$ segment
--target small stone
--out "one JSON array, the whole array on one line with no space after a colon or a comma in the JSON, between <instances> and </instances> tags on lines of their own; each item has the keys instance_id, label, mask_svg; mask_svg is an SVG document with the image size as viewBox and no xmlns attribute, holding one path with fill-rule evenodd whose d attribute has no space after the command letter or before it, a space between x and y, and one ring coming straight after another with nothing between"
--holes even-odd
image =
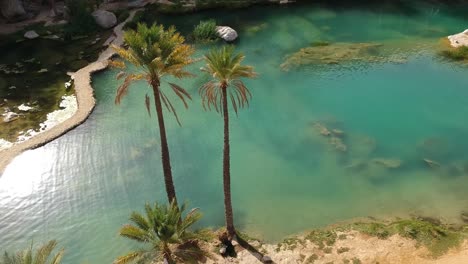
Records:
<instances>
[{"instance_id":1,"label":"small stone","mask_svg":"<svg viewBox=\"0 0 468 264\"><path fill-rule=\"evenodd\" d=\"M39 37L39 35L33 30L29 31L27 31L24 35L25 38L28 39L35 39Z\"/></svg>"},{"instance_id":2,"label":"small stone","mask_svg":"<svg viewBox=\"0 0 468 264\"><path fill-rule=\"evenodd\" d=\"M37 72L40 73L44 73L48 72L48 70L44 68L42 69L41 69Z\"/></svg>"},{"instance_id":3,"label":"small stone","mask_svg":"<svg viewBox=\"0 0 468 264\"><path fill-rule=\"evenodd\" d=\"M262 258L262 262L265 263L272 263L273 262L271 258L268 256L263 256Z\"/></svg>"},{"instance_id":4,"label":"small stone","mask_svg":"<svg viewBox=\"0 0 468 264\"><path fill-rule=\"evenodd\" d=\"M222 255L226 254L227 250L227 247L224 245L223 244L219 250L219 253Z\"/></svg>"}]
</instances>

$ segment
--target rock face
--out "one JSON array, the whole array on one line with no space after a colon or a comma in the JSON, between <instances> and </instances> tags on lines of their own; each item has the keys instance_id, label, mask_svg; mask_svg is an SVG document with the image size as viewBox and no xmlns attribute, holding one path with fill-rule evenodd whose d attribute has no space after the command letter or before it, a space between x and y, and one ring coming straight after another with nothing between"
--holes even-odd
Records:
<instances>
[{"instance_id":1,"label":"rock face","mask_svg":"<svg viewBox=\"0 0 468 264\"><path fill-rule=\"evenodd\" d=\"M236 31L230 27L226 26L217 26L216 29L216 31L219 37L228 42L231 42L237 39L238 35Z\"/></svg>"},{"instance_id":2,"label":"rock face","mask_svg":"<svg viewBox=\"0 0 468 264\"><path fill-rule=\"evenodd\" d=\"M103 28L107 29L112 27L116 25L117 23L117 19L115 15L111 12L103 10L97 10L92 13L93 18L94 18L96 23Z\"/></svg>"},{"instance_id":3,"label":"rock face","mask_svg":"<svg viewBox=\"0 0 468 264\"><path fill-rule=\"evenodd\" d=\"M25 38L28 39L34 39L39 37L39 36L35 31L31 30L32 31L27 31L24 35Z\"/></svg>"},{"instance_id":4,"label":"rock face","mask_svg":"<svg viewBox=\"0 0 468 264\"><path fill-rule=\"evenodd\" d=\"M18 20L26 18L27 15L25 10L20 0L0 0L0 10L2 15L8 20Z\"/></svg>"},{"instance_id":5,"label":"rock face","mask_svg":"<svg viewBox=\"0 0 468 264\"><path fill-rule=\"evenodd\" d=\"M467 28L464 32L457 34L449 36L448 36L451 46L457 48L463 46L468 46L468 30Z\"/></svg>"}]
</instances>

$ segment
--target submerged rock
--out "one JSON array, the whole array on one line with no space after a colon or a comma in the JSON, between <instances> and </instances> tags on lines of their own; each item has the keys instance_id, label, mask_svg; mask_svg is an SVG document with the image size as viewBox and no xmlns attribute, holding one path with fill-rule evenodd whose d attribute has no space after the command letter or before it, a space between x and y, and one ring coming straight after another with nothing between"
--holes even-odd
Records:
<instances>
[{"instance_id":1,"label":"submerged rock","mask_svg":"<svg viewBox=\"0 0 468 264\"><path fill-rule=\"evenodd\" d=\"M383 166L389 169L395 169L400 167L402 163L402 161L398 159L392 159L380 158L376 158L372 160L375 163Z\"/></svg>"},{"instance_id":2,"label":"submerged rock","mask_svg":"<svg viewBox=\"0 0 468 264\"><path fill-rule=\"evenodd\" d=\"M2 115L3 116L3 120L6 124L7 123L14 121L19 118L19 115L17 113L11 112L7 112Z\"/></svg>"},{"instance_id":3,"label":"submerged rock","mask_svg":"<svg viewBox=\"0 0 468 264\"><path fill-rule=\"evenodd\" d=\"M461 213L460 216L462 220L464 223L468 223L468 211L465 211Z\"/></svg>"},{"instance_id":4,"label":"submerged rock","mask_svg":"<svg viewBox=\"0 0 468 264\"><path fill-rule=\"evenodd\" d=\"M35 39L39 37L39 34L38 34L33 30L29 31L28 31L24 34L24 38L29 39Z\"/></svg>"},{"instance_id":5,"label":"submerged rock","mask_svg":"<svg viewBox=\"0 0 468 264\"><path fill-rule=\"evenodd\" d=\"M313 126L318 133L324 136L330 136L331 134L332 133L328 130L327 126L326 128L323 124L317 122L316 124L315 122Z\"/></svg>"},{"instance_id":6,"label":"submerged rock","mask_svg":"<svg viewBox=\"0 0 468 264\"><path fill-rule=\"evenodd\" d=\"M92 13L93 18L94 18L96 23L101 27L107 29L112 27L116 25L117 23L117 19L114 13L108 11L102 10L97 10Z\"/></svg>"},{"instance_id":7,"label":"submerged rock","mask_svg":"<svg viewBox=\"0 0 468 264\"><path fill-rule=\"evenodd\" d=\"M238 37L238 35L236 31L230 27L226 26L217 26L216 29L216 31L219 37L228 42L231 42L237 39Z\"/></svg>"},{"instance_id":8,"label":"submerged rock","mask_svg":"<svg viewBox=\"0 0 468 264\"><path fill-rule=\"evenodd\" d=\"M468 46L468 29L466 29L466 30L458 34L453 35L446 37L449 39L451 46L457 48L463 46Z\"/></svg>"},{"instance_id":9,"label":"submerged rock","mask_svg":"<svg viewBox=\"0 0 468 264\"><path fill-rule=\"evenodd\" d=\"M281 67L282 70L286 71L308 65L323 65L338 64L356 61L375 62L382 61L384 58L376 56L381 46L383 45L372 43L335 43L337 44L317 45L313 45L309 47L303 48L297 52L287 57Z\"/></svg>"},{"instance_id":10,"label":"submerged rock","mask_svg":"<svg viewBox=\"0 0 468 264\"><path fill-rule=\"evenodd\" d=\"M347 147L344 143L341 138L336 137L332 136L330 139L330 144L336 148L334 149L341 151L341 152L345 152L347 151Z\"/></svg>"},{"instance_id":11,"label":"submerged rock","mask_svg":"<svg viewBox=\"0 0 468 264\"><path fill-rule=\"evenodd\" d=\"M424 162L431 168L437 168L441 166L440 163L437 162L429 159L423 159Z\"/></svg>"}]
</instances>

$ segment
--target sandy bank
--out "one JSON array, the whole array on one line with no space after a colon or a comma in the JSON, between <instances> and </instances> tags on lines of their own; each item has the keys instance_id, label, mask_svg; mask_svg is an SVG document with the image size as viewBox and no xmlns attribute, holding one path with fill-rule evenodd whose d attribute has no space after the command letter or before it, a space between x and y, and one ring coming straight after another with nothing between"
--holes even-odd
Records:
<instances>
[{"instance_id":1,"label":"sandy bank","mask_svg":"<svg viewBox=\"0 0 468 264\"><path fill-rule=\"evenodd\" d=\"M10 148L0 151L0 173L4 171L5 167L18 155L24 151L29 149L33 149L42 146L68 132L84 122L89 117L95 106L94 90L91 85L91 75L96 72L106 69L108 65L108 59L112 57L115 53L113 49L109 46L106 50L102 52L96 61L79 70L73 74L75 87L75 93L78 105L78 109L74 115L69 119L41 133L34 136L26 141L14 144ZM123 44L123 26L133 18L138 9L130 11L130 16L123 22L114 28L114 36L109 37L113 39L110 43L119 46Z\"/></svg>"}]
</instances>

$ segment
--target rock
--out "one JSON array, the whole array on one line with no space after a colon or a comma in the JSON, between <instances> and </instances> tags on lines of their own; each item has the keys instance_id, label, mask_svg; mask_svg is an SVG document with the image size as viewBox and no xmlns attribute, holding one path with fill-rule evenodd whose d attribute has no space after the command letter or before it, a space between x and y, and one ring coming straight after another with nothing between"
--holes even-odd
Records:
<instances>
[{"instance_id":1,"label":"rock","mask_svg":"<svg viewBox=\"0 0 468 264\"><path fill-rule=\"evenodd\" d=\"M466 30L458 34L448 36L451 46L457 48L463 46L468 46L468 29L466 29Z\"/></svg>"},{"instance_id":2,"label":"rock","mask_svg":"<svg viewBox=\"0 0 468 264\"><path fill-rule=\"evenodd\" d=\"M238 35L236 31L230 27L226 26L217 26L216 29L216 31L219 37L228 42L231 42L237 39Z\"/></svg>"},{"instance_id":3,"label":"rock","mask_svg":"<svg viewBox=\"0 0 468 264\"><path fill-rule=\"evenodd\" d=\"M431 168L435 168L440 167L440 163L437 162L429 159L423 159L424 162Z\"/></svg>"},{"instance_id":4,"label":"rock","mask_svg":"<svg viewBox=\"0 0 468 264\"><path fill-rule=\"evenodd\" d=\"M37 72L40 73L45 73L49 71L45 68L41 69Z\"/></svg>"},{"instance_id":5,"label":"rock","mask_svg":"<svg viewBox=\"0 0 468 264\"><path fill-rule=\"evenodd\" d=\"M340 137L344 135L344 131L337 129L333 129L331 132L336 136Z\"/></svg>"},{"instance_id":6,"label":"rock","mask_svg":"<svg viewBox=\"0 0 468 264\"><path fill-rule=\"evenodd\" d=\"M273 263L272 259L268 256L263 256L261 260L263 263Z\"/></svg>"},{"instance_id":7,"label":"rock","mask_svg":"<svg viewBox=\"0 0 468 264\"><path fill-rule=\"evenodd\" d=\"M462 212L460 216L462 220L464 223L468 223L468 211L463 211L465 212Z\"/></svg>"},{"instance_id":8,"label":"rock","mask_svg":"<svg viewBox=\"0 0 468 264\"><path fill-rule=\"evenodd\" d=\"M227 250L227 246L223 244L220 248L219 251L220 254L222 255L226 254Z\"/></svg>"},{"instance_id":9,"label":"rock","mask_svg":"<svg viewBox=\"0 0 468 264\"><path fill-rule=\"evenodd\" d=\"M27 14L20 0L0 0L0 11L4 18L5 17L8 21L15 20L21 20L27 18Z\"/></svg>"},{"instance_id":10,"label":"rock","mask_svg":"<svg viewBox=\"0 0 468 264\"><path fill-rule=\"evenodd\" d=\"M330 65L347 63L352 62L379 62L388 60L382 57L376 57L382 44L368 43L334 43L336 44L318 45L314 45L301 49L297 52L287 56L284 62L280 66L283 71L287 71L305 66L318 65Z\"/></svg>"},{"instance_id":11,"label":"rock","mask_svg":"<svg viewBox=\"0 0 468 264\"><path fill-rule=\"evenodd\" d=\"M72 82L70 81L66 82L65 83L65 88L68 89L72 86Z\"/></svg>"},{"instance_id":12,"label":"rock","mask_svg":"<svg viewBox=\"0 0 468 264\"><path fill-rule=\"evenodd\" d=\"M13 112L8 112L1 115L4 117L3 120L6 123L12 122L13 121L17 119L18 119L18 114L17 114Z\"/></svg>"},{"instance_id":13,"label":"rock","mask_svg":"<svg viewBox=\"0 0 468 264\"><path fill-rule=\"evenodd\" d=\"M18 110L27 112L28 111L34 109L33 107L25 105L26 104L22 104L16 108L18 108Z\"/></svg>"},{"instance_id":14,"label":"rock","mask_svg":"<svg viewBox=\"0 0 468 264\"><path fill-rule=\"evenodd\" d=\"M115 15L111 12L103 10L97 10L92 13L93 18L94 18L96 23L103 28L107 29L112 27L116 25L117 23L117 19Z\"/></svg>"},{"instance_id":15,"label":"rock","mask_svg":"<svg viewBox=\"0 0 468 264\"><path fill-rule=\"evenodd\" d=\"M375 158L377 159L373 159L374 164L375 163L383 166L390 169L395 169L400 167L402 163L402 161L398 159L391 159L379 158Z\"/></svg>"},{"instance_id":16,"label":"rock","mask_svg":"<svg viewBox=\"0 0 468 264\"><path fill-rule=\"evenodd\" d=\"M39 35L33 30L29 31L28 31L24 34L24 38L29 39L35 39L39 37Z\"/></svg>"},{"instance_id":17,"label":"rock","mask_svg":"<svg viewBox=\"0 0 468 264\"><path fill-rule=\"evenodd\" d=\"M316 122L318 123L314 123L313 127L315 128L318 133L324 136L330 136L331 134L331 133L323 124Z\"/></svg>"},{"instance_id":18,"label":"rock","mask_svg":"<svg viewBox=\"0 0 468 264\"><path fill-rule=\"evenodd\" d=\"M345 152L347 151L347 147L340 138L334 136L330 138L330 144L336 148L334 149L341 151L341 152Z\"/></svg>"}]
</instances>

